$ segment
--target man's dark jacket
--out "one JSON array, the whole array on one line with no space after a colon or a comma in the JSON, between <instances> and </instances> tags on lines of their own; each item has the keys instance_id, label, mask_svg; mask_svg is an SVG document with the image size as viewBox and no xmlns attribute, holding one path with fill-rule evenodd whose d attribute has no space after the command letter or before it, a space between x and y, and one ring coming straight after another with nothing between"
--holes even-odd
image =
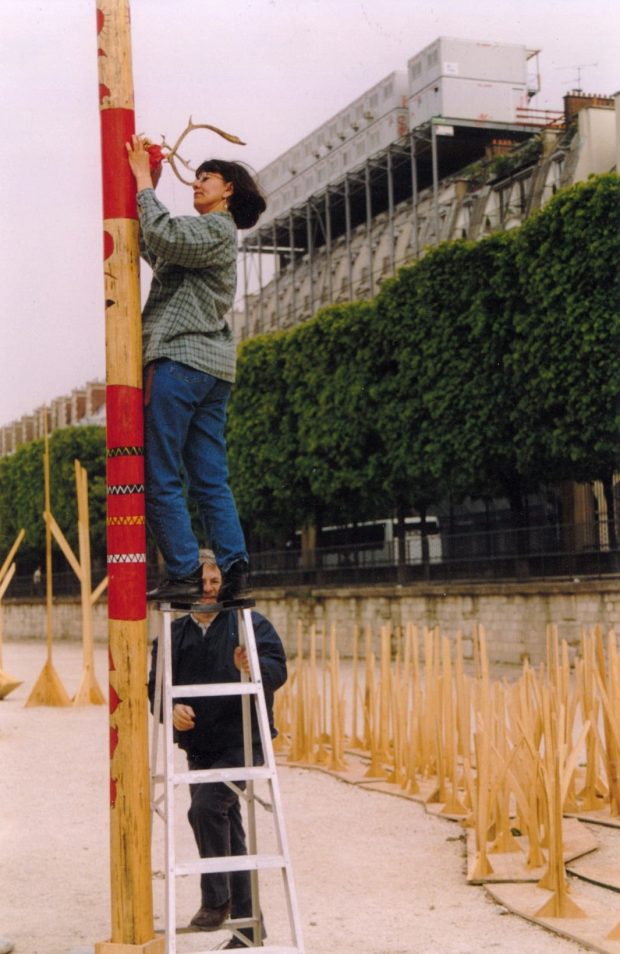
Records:
<instances>
[{"instance_id":1,"label":"man's dark jacket","mask_svg":"<svg viewBox=\"0 0 620 954\"><path fill-rule=\"evenodd\" d=\"M214 618L205 634L190 614L176 619L172 625L172 685L208 683L240 682L240 674L233 661L234 650L239 643L236 612L222 612ZM192 730L174 733L175 741L193 757L210 757L227 749L241 747L243 743L241 696L221 696L206 698L176 698L175 703L191 705L195 714L195 726ZM273 701L274 693L287 679L286 658L280 638L271 623L259 613L251 612L272 738L277 734L273 722ZM148 688L150 703L153 712L158 640L153 642ZM253 742L261 743L253 705L252 704Z\"/></svg>"}]
</instances>

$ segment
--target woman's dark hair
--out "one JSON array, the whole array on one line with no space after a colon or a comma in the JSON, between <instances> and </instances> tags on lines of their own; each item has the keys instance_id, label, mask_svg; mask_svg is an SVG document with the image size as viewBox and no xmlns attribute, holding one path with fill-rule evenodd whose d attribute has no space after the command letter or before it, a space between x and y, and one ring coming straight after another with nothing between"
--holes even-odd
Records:
<instances>
[{"instance_id":1,"label":"woman's dark hair","mask_svg":"<svg viewBox=\"0 0 620 954\"><path fill-rule=\"evenodd\" d=\"M196 175L206 172L214 172L220 174L227 183L233 183L233 193L228 202L228 208L238 229L247 229L255 225L260 215L266 208L266 202L258 186L249 170L241 163L217 159L211 159L202 163L196 171Z\"/></svg>"}]
</instances>

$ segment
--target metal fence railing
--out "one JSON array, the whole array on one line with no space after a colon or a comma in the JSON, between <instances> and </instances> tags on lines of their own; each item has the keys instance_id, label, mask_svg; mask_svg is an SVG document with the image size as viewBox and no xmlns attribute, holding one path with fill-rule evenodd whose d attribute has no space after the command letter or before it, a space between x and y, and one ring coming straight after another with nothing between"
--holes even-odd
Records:
<instances>
[{"instance_id":1,"label":"metal fence railing","mask_svg":"<svg viewBox=\"0 0 620 954\"><path fill-rule=\"evenodd\" d=\"M264 550L250 553L252 583L255 588L292 585L348 585L415 581L504 580L598 577L620 574L620 553L613 529L607 523L534 525L521 528L472 529L449 532L434 526L433 532L423 538L419 531L407 532L403 554L396 539L374 539L352 545L339 544L303 551L297 547ZM45 598L45 573L37 584L31 576L16 574L7 591L7 598ZM53 593L58 597L78 595L80 591L79 583L73 572L54 572ZM147 575L148 586L155 585L158 568L149 565ZM93 589L104 575L101 569L93 572Z\"/></svg>"},{"instance_id":2,"label":"metal fence railing","mask_svg":"<svg viewBox=\"0 0 620 954\"><path fill-rule=\"evenodd\" d=\"M252 554L252 578L256 586L326 583L345 584L426 580L521 580L529 578L557 578L612 575L620 573L620 551L614 543L607 524L559 524L487 530L435 531L423 539L419 532L406 534L404 554L399 554L399 545L396 539L317 548L306 552L298 550L270 550Z\"/></svg>"}]
</instances>

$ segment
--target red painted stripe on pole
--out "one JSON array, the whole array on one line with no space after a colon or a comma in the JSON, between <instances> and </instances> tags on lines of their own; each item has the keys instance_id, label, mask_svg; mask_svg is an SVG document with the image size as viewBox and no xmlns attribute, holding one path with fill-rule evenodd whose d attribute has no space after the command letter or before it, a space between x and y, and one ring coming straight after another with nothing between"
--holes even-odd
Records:
<instances>
[{"instance_id":1,"label":"red painted stripe on pole","mask_svg":"<svg viewBox=\"0 0 620 954\"><path fill-rule=\"evenodd\" d=\"M137 212L135 178L131 172L127 157L126 145L135 131L135 119L133 110L117 108L109 108L100 110L102 154L103 200L103 219L113 219L118 218L137 219Z\"/></svg>"},{"instance_id":2,"label":"red painted stripe on pole","mask_svg":"<svg viewBox=\"0 0 620 954\"><path fill-rule=\"evenodd\" d=\"M108 486L117 486L127 484L139 484L143 483L144 473L144 460L143 456L134 456L128 457L120 456L116 458L108 458L107 469L107 478Z\"/></svg>"},{"instance_id":3,"label":"red painted stripe on pole","mask_svg":"<svg viewBox=\"0 0 620 954\"><path fill-rule=\"evenodd\" d=\"M121 495L107 496L107 514L111 526L119 522L113 518L119 518L144 517L145 510L143 497L139 494L127 494Z\"/></svg>"},{"instance_id":4,"label":"red painted stripe on pole","mask_svg":"<svg viewBox=\"0 0 620 954\"><path fill-rule=\"evenodd\" d=\"M144 524L140 525L118 525L108 526L107 536L108 538L108 556L121 556L126 554L145 553L144 541L145 537L144 530Z\"/></svg>"}]
</instances>

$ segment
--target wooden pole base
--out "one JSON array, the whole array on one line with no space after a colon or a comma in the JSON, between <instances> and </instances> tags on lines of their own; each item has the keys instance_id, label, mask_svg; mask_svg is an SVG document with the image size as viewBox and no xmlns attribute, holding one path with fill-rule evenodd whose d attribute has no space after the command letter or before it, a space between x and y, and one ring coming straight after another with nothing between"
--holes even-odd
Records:
<instances>
[{"instance_id":1,"label":"wooden pole base","mask_svg":"<svg viewBox=\"0 0 620 954\"><path fill-rule=\"evenodd\" d=\"M588 914L574 902L567 894L565 890L560 890L555 892L552 896L539 910L535 912L535 917L542 918L587 918Z\"/></svg>"},{"instance_id":2,"label":"wooden pole base","mask_svg":"<svg viewBox=\"0 0 620 954\"><path fill-rule=\"evenodd\" d=\"M74 706L91 705L101 705L105 703L105 698L94 673L87 668L83 673L78 690L73 698L72 702Z\"/></svg>"},{"instance_id":3,"label":"wooden pole base","mask_svg":"<svg viewBox=\"0 0 620 954\"><path fill-rule=\"evenodd\" d=\"M26 707L33 706L71 706L71 700L62 683L52 663L48 660L42 670L25 704Z\"/></svg>"},{"instance_id":4,"label":"wooden pole base","mask_svg":"<svg viewBox=\"0 0 620 954\"><path fill-rule=\"evenodd\" d=\"M620 940L620 923L606 936L606 939L611 940Z\"/></svg>"},{"instance_id":5,"label":"wooden pole base","mask_svg":"<svg viewBox=\"0 0 620 954\"><path fill-rule=\"evenodd\" d=\"M95 945L95 954L165 954L165 937L153 939L147 942L139 944L116 943L109 941L97 942Z\"/></svg>"},{"instance_id":6,"label":"wooden pole base","mask_svg":"<svg viewBox=\"0 0 620 954\"><path fill-rule=\"evenodd\" d=\"M3 671L4 670L0 670L0 699L4 698L11 692L20 686L23 681L19 680Z\"/></svg>"}]
</instances>

